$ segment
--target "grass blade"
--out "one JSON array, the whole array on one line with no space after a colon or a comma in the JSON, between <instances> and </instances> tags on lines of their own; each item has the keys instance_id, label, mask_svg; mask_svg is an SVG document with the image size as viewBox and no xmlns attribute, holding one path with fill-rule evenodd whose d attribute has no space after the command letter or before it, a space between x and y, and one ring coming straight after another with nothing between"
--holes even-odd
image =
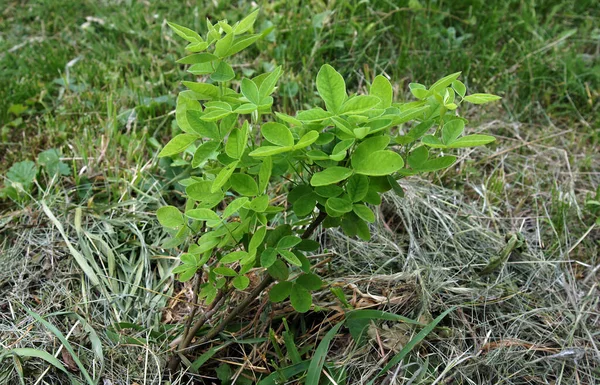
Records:
<instances>
[{"instance_id":1,"label":"grass blade","mask_svg":"<svg viewBox=\"0 0 600 385\"><path fill-rule=\"evenodd\" d=\"M346 318L347 320L356 319L373 319L393 321L398 321L421 326L427 326L419 322L400 315L388 312L377 310L355 310L347 313Z\"/></svg>"},{"instance_id":2,"label":"grass blade","mask_svg":"<svg viewBox=\"0 0 600 385\"><path fill-rule=\"evenodd\" d=\"M308 369L305 385L319 385L320 376L322 369L326 359L329 348L329 344L337 332L343 324L343 322L340 322L331 329L329 330L316 349L313 357L311 360L310 365Z\"/></svg>"},{"instance_id":3,"label":"grass blade","mask_svg":"<svg viewBox=\"0 0 600 385\"><path fill-rule=\"evenodd\" d=\"M21 357L30 357L42 359L55 367L60 370L68 374L67 370L61 362L55 357L49 353L45 351L40 350L31 348L17 348L9 350L8 354L15 354Z\"/></svg>"},{"instance_id":4,"label":"grass blade","mask_svg":"<svg viewBox=\"0 0 600 385\"><path fill-rule=\"evenodd\" d=\"M311 361L307 360L298 364L287 367L276 371L260 381L257 385L277 385L281 383L285 383L291 378L305 371L309 368Z\"/></svg>"},{"instance_id":5,"label":"grass blade","mask_svg":"<svg viewBox=\"0 0 600 385\"><path fill-rule=\"evenodd\" d=\"M100 285L100 281L96 274L92 268L88 263L81 253L74 248L68 238L61 223L58 220L43 200L41 203L43 210L48 217L54 225L56 227L66 243L72 255L83 271L90 280L94 286Z\"/></svg>"},{"instance_id":6,"label":"grass blade","mask_svg":"<svg viewBox=\"0 0 600 385\"><path fill-rule=\"evenodd\" d=\"M429 334L446 315L455 310L456 307L452 307L441 314L435 319L425 327L413 338L409 341L399 353L395 355L385 367L367 384L369 385L373 385L376 379L387 372L390 369L396 365L420 342Z\"/></svg>"},{"instance_id":7,"label":"grass blade","mask_svg":"<svg viewBox=\"0 0 600 385\"><path fill-rule=\"evenodd\" d=\"M62 333L53 325L44 319L38 314L34 312L23 306L24 310L37 321L43 325L55 335L59 339L66 349L70 354L84 377L88 385L95 385L95 381L93 381L88 372L81 362L75 351L72 346Z\"/></svg>"}]
</instances>

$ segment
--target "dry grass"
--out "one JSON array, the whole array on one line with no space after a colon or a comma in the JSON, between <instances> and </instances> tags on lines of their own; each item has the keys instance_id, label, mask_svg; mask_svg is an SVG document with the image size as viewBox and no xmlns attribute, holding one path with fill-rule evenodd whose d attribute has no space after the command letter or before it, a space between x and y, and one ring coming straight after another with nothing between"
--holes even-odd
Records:
<instances>
[{"instance_id":1,"label":"dry grass","mask_svg":"<svg viewBox=\"0 0 600 385\"><path fill-rule=\"evenodd\" d=\"M578 197L598 183L598 174L582 170L598 168L598 156L574 156L559 146L569 140L569 132L552 127L539 142L519 135L533 129L496 122L485 128L504 136L503 149L485 149L468 155L476 160L442 176L438 182L454 181L453 171L467 172L467 182L451 189L419 179L404 180L405 198L387 194L369 243L359 242L331 229L319 235L326 248L319 268L333 286L341 287L352 307L383 309L427 322L452 305L459 307L401 364L380 383L469 384L594 384L600 376L600 312L598 290L598 231L590 222ZM98 368L88 337L75 318L57 312L77 312L99 334L106 359L101 378L112 383L159 383L172 332L161 323L164 308L185 300L185 288L175 285L170 273L174 261L164 256L159 246L164 236L150 213L157 202L148 195L122 201L113 207L82 210L81 225L77 225L77 210L59 198L49 204L66 228L69 242L90 262L104 284L93 289L74 263L64 238L33 203L21 209L2 229L0 325L3 349L28 346L57 354L62 346L55 336L25 313L20 303L45 317L68 337L88 369ZM240 334L232 334L233 339L265 337L271 327L276 337L251 344L233 342L213 357L209 369L228 362L242 377L272 370L271 363L285 364L287 358L281 338L284 329L283 316L293 328L299 350L310 349L341 316L341 303L327 289L317 294L318 311L305 318L294 316L289 305L272 306L263 298L258 311L244 317L253 327ZM356 346L345 330L334 340L329 357L330 372L350 384L367 382L417 330L398 323L380 322L369 327L367 343ZM527 246L490 274L481 276L477 273L506 246L506 234L521 233ZM26 380L64 383L68 379L41 360L26 360L23 367ZM1 370L7 383L19 381L12 360L4 359ZM183 371L173 383L198 382L203 375L184 376Z\"/></svg>"}]
</instances>

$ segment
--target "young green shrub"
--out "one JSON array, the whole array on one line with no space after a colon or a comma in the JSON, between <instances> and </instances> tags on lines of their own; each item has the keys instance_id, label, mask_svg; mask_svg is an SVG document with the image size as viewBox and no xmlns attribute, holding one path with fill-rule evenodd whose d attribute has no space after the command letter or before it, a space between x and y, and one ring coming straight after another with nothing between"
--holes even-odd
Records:
<instances>
[{"instance_id":1,"label":"young green shrub","mask_svg":"<svg viewBox=\"0 0 600 385\"><path fill-rule=\"evenodd\" d=\"M183 81L186 89L178 94L175 120L182 132L165 145L159 156L177 158L179 164L187 164L192 176L179 182L185 187L186 204L183 211L174 206L161 207L157 213L158 221L175 234L165 247L182 249L181 262L173 271L182 282L199 275L199 299L214 307L232 290L244 291L250 287L250 271L265 277L243 302L202 338L209 340L273 282L277 282L269 291L270 301L279 302L289 298L296 312L307 312L312 306L311 292L323 286L322 280L311 271L311 262L307 255L321 246L309 237L321 223L327 227L340 227L349 236L370 240L369 224L375 221L374 206L381 204L381 194L389 190L403 194L397 180L412 175L443 170L456 162L452 149L485 145L495 140L491 135L464 135L466 120L457 114L462 103L484 104L500 98L489 94L466 95L466 88L456 73L444 77L429 87L416 83L409 84L416 101L400 103L394 101L392 84L382 74L374 78L367 95L348 94L344 77L328 64L321 66L315 83L323 104L292 115L272 111L277 83L283 72L281 67L251 78L237 76L229 61L231 57L270 32L252 33L258 10L234 25L221 21L214 25L207 21L207 36L170 22L172 30L189 43L186 48L191 54L177 61L204 82ZM184 349L207 319L201 320L185 331L179 348ZM276 198L275 189L286 194L284 203Z\"/></svg>"}]
</instances>

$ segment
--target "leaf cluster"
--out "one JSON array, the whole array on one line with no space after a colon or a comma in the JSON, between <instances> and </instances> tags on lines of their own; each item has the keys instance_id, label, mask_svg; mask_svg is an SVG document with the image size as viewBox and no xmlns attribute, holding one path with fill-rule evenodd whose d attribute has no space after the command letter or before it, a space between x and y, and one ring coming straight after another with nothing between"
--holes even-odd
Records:
<instances>
[{"instance_id":1,"label":"leaf cluster","mask_svg":"<svg viewBox=\"0 0 600 385\"><path fill-rule=\"evenodd\" d=\"M210 304L220 290L244 290L250 285L249 272L262 268L278 282L270 291L270 300L277 302L290 298L292 306L301 313L309 310L312 303L311 291L320 289L323 283L312 271L307 254L319 249L319 243L299 237L305 226L325 214L324 227L340 227L349 237L357 236L366 241L370 239L369 224L376 220L373 208L381 203L381 193L391 190L403 195L398 179L419 173L440 171L454 164L456 157L447 153L453 149L483 145L494 141L494 137L486 135L464 135L466 120L457 114L463 102L479 104L497 100L497 96L484 94L466 95L466 86L458 80L460 72L444 77L429 87L412 82L410 88L417 101L394 103L392 83L383 75L375 76L367 94L349 94L343 75L329 65L323 65L316 77L316 88L324 104L290 115L272 111L278 81L283 72L281 67L254 77L237 77L228 59L270 32L252 33L258 10L231 26L227 21L207 22L207 36L170 22L172 30L189 43L186 48L191 54L177 62L189 66L187 71L207 81L201 82L184 81L185 90L178 95L175 120L182 132L165 145L158 156L177 158L179 164L188 166L193 176L181 181L187 201L183 212L175 206L161 207L157 213L158 220L174 234L164 247L184 246L180 265L173 270L183 282L202 270L204 276L200 294ZM281 188L287 192L285 202L275 199Z\"/></svg>"}]
</instances>

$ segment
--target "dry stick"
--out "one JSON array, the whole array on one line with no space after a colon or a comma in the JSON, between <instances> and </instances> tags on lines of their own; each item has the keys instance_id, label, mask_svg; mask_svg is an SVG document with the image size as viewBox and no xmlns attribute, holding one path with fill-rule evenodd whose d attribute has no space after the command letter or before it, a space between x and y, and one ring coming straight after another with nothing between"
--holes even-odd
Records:
<instances>
[{"instance_id":1,"label":"dry stick","mask_svg":"<svg viewBox=\"0 0 600 385\"><path fill-rule=\"evenodd\" d=\"M188 318L182 336L184 340L188 334L197 310L200 305L200 302L198 296L199 287L200 285L201 275L197 272L195 276L195 280L193 286L193 291L192 295L193 295L192 301L193 305L192 310Z\"/></svg>"},{"instance_id":2,"label":"dry stick","mask_svg":"<svg viewBox=\"0 0 600 385\"><path fill-rule=\"evenodd\" d=\"M235 308L215 327L212 329L205 335L201 338L196 346L201 344L213 338L225 328L233 319L250 305L274 280L270 275L269 275L264 278L254 290ZM327 215L323 212L320 212L318 216L310 225L301 236L302 239L306 239L310 237Z\"/></svg>"},{"instance_id":3,"label":"dry stick","mask_svg":"<svg viewBox=\"0 0 600 385\"><path fill-rule=\"evenodd\" d=\"M181 361L178 352L186 348L191 342L197 332L218 309L222 301L225 297L224 292L220 291L211 306L203 313L191 328L186 327L187 330L184 330L183 337L177 349L171 358L168 363L168 368L170 372L176 371ZM192 313L187 324L190 324L194 313Z\"/></svg>"},{"instance_id":4,"label":"dry stick","mask_svg":"<svg viewBox=\"0 0 600 385\"><path fill-rule=\"evenodd\" d=\"M218 325L214 327L193 346L189 346L196 332L206 321L208 317L204 316L199 319L179 346L178 353L183 351L192 349L212 339L218 334L255 300L274 280L271 276L267 275L238 306L235 307ZM327 216L326 212L320 211L319 214L304 232L300 238L305 239L310 237ZM176 371L180 362L179 356L176 353L169 362L169 370L172 372ZM209 315L212 316L214 312Z\"/></svg>"}]
</instances>

